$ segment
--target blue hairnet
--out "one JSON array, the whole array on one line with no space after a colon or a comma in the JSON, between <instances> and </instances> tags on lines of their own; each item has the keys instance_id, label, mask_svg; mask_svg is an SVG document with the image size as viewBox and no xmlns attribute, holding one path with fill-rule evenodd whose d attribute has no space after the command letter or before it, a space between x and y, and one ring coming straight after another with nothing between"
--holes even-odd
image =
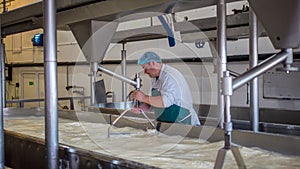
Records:
<instances>
[{"instance_id":1,"label":"blue hairnet","mask_svg":"<svg viewBox=\"0 0 300 169\"><path fill-rule=\"evenodd\" d=\"M141 65L146 64L153 61L154 62L162 62L161 59L156 53L152 52L148 52L144 53L138 60L138 63L136 64Z\"/></svg>"}]
</instances>

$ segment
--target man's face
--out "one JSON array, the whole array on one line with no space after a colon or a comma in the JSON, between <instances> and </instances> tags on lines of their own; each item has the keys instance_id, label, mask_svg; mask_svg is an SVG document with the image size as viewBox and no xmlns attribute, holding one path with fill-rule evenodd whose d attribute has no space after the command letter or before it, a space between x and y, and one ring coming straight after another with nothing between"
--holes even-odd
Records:
<instances>
[{"instance_id":1,"label":"man's face","mask_svg":"<svg viewBox=\"0 0 300 169\"><path fill-rule=\"evenodd\" d=\"M146 64L143 64L142 67L144 69L144 73L149 75L149 77L154 78L158 77L160 74L160 68L156 62L150 62Z\"/></svg>"}]
</instances>

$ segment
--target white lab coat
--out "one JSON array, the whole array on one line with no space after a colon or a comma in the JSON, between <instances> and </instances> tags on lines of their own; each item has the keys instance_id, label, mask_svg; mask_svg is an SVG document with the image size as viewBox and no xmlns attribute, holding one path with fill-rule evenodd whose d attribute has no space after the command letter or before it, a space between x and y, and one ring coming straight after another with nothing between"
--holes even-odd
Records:
<instances>
[{"instance_id":1,"label":"white lab coat","mask_svg":"<svg viewBox=\"0 0 300 169\"><path fill-rule=\"evenodd\" d=\"M164 106L164 107L168 107L174 104L175 104L181 107L189 110L191 114L191 124L194 125L200 125L200 122L197 115L193 107L193 102L191 93L188 85L183 75L176 69L172 67L165 64L163 64L162 67L159 78L152 78L151 80L152 88L156 88L161 94Z\"/></svg>"}]
</instances>

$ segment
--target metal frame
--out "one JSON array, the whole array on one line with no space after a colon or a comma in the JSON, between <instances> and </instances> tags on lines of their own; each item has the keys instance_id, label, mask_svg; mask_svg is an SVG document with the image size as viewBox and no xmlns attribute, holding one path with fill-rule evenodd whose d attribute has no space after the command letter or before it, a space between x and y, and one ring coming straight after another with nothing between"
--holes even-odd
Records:
<instances>
[{"instance_id":1,"label":"metal frame","mask_svg":"<svg viewBox=\"0 0 300 169\"><path fill-rule=\"evenodd\" d=\"M189 21L177 22L174 23L174 30L180 31L182 42L193 43L197 40L202 39L200 40L215 39L217 36L217 29L216 31L217 23L217 17L213 17L209 18L202 19ZM153 39L166 38L167 36L164 26L160 25L154 25L156 26L151 26L129 30L120 31L116 32L112 40L113 43L139 41ZM227 38L234 39L243 38L247 38L249 35L249 13L240 13L242 14L228 15L227 18L227 27L229 27L227 30ZM265 32L260 35L262 36L266 36ZM200 31L204 32L205 34L198 33Z\"/></svg>"},{"instance_id":2,"label":"metal frame","mask_svg":"<svg viewBox=\"0 0 300 169\"><path fill-rule=\"evenodd\" d=\"M91 72L90 77L91 93L91 97L90 101L91 105L95 105L96 104L95 93L95 88L94 84L96 81L97 74L98 68L98 63L96 62L91 62L90 64L90 68Z\"/></svg>"},{"instance_id":3,"label":"metal frame","mask_svg":"<svg viewBox=\"0 0 300 169\"><path fill-rule=\"evenodd\" d=\"M231 134L233 129L232 125L230 109L230 98L232 95L233 91L252 80L251 85L251 121L253 130L256 132L258 131L258 83L256 78L260 75L264 73L278 64L284 61L290 65L292 62L292 49L283 49L277 54L258 65L257 64L257 22L255 14L251 11L250 18L251 22L250 31L251 38L250 39L250 65L251 69L243 74L236 78L232 81L229 71L224 72L223 77L219 72L218 76L222 81L222 85L219 85L218 91L220 91L219 96L220 98L224 94L224 105L219 105L220 107L224 107L224 140L225 144L223 148L218 151L218 153L214 168L219 169L223 168L223 166L227 152L231 150L237 163L238 167L242 169L247 167L246 166L240 153L239 149L231 145ZM220 0L217 6L218 28L218 47L221 63L223 63L226 70L226 5L225 0Z\"/></svg>"},{"instance_id":4,"label":"metal frame","mask_svg":"<svg viewBox=\"0 0 300 169\"><path fill-rule=\"evenodd\" d=\"M227 49L227 45L226 18L226 5L225 0L219 0L217 6L217 50L219 57L217 70L218 80L218 101L217 99L218 110L221 116L220 123L221 128L223 128L224 118L225 120L224 114L224 110L223 108L225 103L224 102L224 96L222 93L221 88L222 90L221 82L223 75L227 68L227 53L226 47Z\"/></svg>"},{"instance_id":5,"label":"metal frame","mask_svg":"<svg viewBox=\"0 0 300 169\"><path fill-rule=\"evenodd\" d=\"M140 90L141 86L141 81L140 74L138 73L136 73L135 78L136 79L132 80L128 78L125 76L120 75L99 65L98 68L101 72L102 71L107 74L113 76L122 81L125 83L129 83L129 84L134 86L136 90ZM116 124L130 109L128 109L121 113L120 115L112 124L108 129L108 137L110 137L110 128ZM145 113L142 109L140 111L142 114L148 121L154 129L156 128L152 121L150 119ZM138 100L134 100L133 102L133 106L138 107L139 107L140 103Z\"/></svg>"},{"instance_id":6,"label":"metal frame","mask_svg":"<svg viewBox=\"0 0 300 169\"><path fill-rule=\"evenodd\" d=\"M217 7L218 17L221 18L218 22L218 49L220 57L220 63L218 74L218 81L223 83L218 86L219 92L219 96L220 112L224 110L225 147L219 151L216 163L215 168L222 168L225 157L228 150L231 150L234 154L239 167L244 167L239 150L231 146L231 138L232 126L230 114L230 97L233 91L240 87L249 81L255 78L277 64L291 57L291 49L284 49L273 57L257 66L233 80L229 76L229 72L226 72L226 26L225 22L226 14L225 12L226 6L225 0L220 0ZM55 1L47 0L45 2L45 40L48 42L45 47L45 62L46 106L46 137L48 164L48 168L58 168L58 149L57 142L58 138L57 111L57 99L56 58L56 20ZM166 0L164 1L153 0L152 2L144 0L142 5L138 3L141 0L128 4L129 0L122 0L124 4L124 8L112 11L99 10L99 7L106 8L112 5L116 5L121 1L113 0L115 1L96 3L91 6L80 7L75 10L70 10L61 12L58 14L59 18L58 25L66 26L64 25L95 18L102 19L115 19L125 13L129 14L140 10L144 11L146 7L150 7L155 8L159 5L163 5L163 7L167 7L174 2ZM13 30L20 31L29 30L42 27L42 16L34 16L33 18L27 17L31 19L22 22L20 25L16 24L16 25L9 23L6 28L8 30ZM116 76L120 79L122 79L130 84L138 86L138 82L127 79L121 76ZM79 17L75 13L82 15L88 7L91 11L100 11L96 16L91 12ZM0 107L2 112L3 105L2 101ZM206 5L213 1L206 1ZM24 23L27 26L20 28ZM9 31L3 34L13 33ZM17 29L11 29L11 27L19 28ZM2 14L2 18L6 18ZM2 69L1 75L4 71ZM197 8L195 5L193 8ZM1 87L2 90L3 83Z\"/></svg>"},{"instance_id":7,"label":"metal frame","mask_svg":"<svg viewBox=\"0 0 300 169\"><path fill-rule=\"evenodd\" d=\"M1 96L3 100L0 101L0 169L4 169L5 160L4 157L5 153L4 152L4 126L3 121L4 123L3 116L3 108L4 108L6 103L5 86L5 62L4 47L2 43L1 28L0 29L0 67L1 65L0 72L0 96Z\"/></svg>"},{"instance_id":8,"label":"metal frame","mask_svg":"<svg viewBox=\"0 0 300 169\"><path fill-rule=\"evenodd\" d=\"M1 56L0 57L2 57L1 62L1 68L4 70L0 73L2 73L1 80L2 86L1 90L3 91L2 95L3 107L6 107L6 76L5 67L6 69L5 62L5 57L6 59L5 50L5 46L2 42L2 38L0 38L1 42L0 43Z\"/></svg>"},{"instance_id":9,"label":"metal frame","mask_svg":"<svg viewBox=\"0 0 300 169\"><path fill-rule=\"evenodd\" d=\"M6 158L12 160L7 162L8 166L15 168L17 168L18 164L26 164L26 166L32 169L36 168L41 169L40 164L47 162L44 160L45 154L45 147L44 140L7 130L5 132L5 139L7 139L5 146L8 153L5 155L14 155ZM233 142L242 146L251 147L258 147L263 149L288 155L300 155L300 147L295 145L300 145L300 137L286 136L278 134L262 133L256 133L249 131L234 130L232 133ZM99 162L103 168L109 167L110 163L118 166L122 168L126 166L129 168L151 168L151 166L144 165L140 163L132 163L131 161L101 154L74 147L70 147L60 144L59 149L59 154L60 160L66 162L70 161L65 158L70 153L79 156L79 168L87 168L90 164L89 168L97 168ZM102 123L106 124L110 121L114 121L118 116L103 114L99 117L99 112L95 113L91 112L59 111L59 117L62 118L76 121L81 120L94 123ZM170 135L180 135L199 139L199 133L207 127L210 126L194 126L182 125L178 124L162 123L160 132ZM19 117L42 116L44 112L44 109L30 108L19 109L15 108L8 108L4 110L7 117ZM122 118L115 125L119 127L128 127L128 126L144 130L151 127L149 123L143 123L146 121L140 117L142 121L136 121L138 116L133 116L134 120L130 120L130 117ZM223 130L219 128L214 128L214 131L207 141L212 142L221 141L223 138ZM186 131L191 131L188 133L178 132L178 130L170 130L170 127L180 128ZM121 163L113 163L114 159ZM88 164L87 160L91 162Z\"/></svg>"},{"instance_id":10,"label":"metal frame","mask_svg":"<svg viewBox=\"0 0 300 169\"><path fill-rule=\"evenodd\" d=\"M117 117L111 124L108 128L108 138L110 138L110 137L112 133L111 134L111 129L121 118L125 116L126 113L130 111L130 109L128 109L124 111L120 114L121 115ZM140 112L146 119L152 127L154 129L156 129L156 127L149 117L145 114L145 113L141 108ZM120 134L124 134L124 133L117 133ZM129 134L130 133L126 133L125 134Z\"/></svg>"},{"instance_id":11,"label":"metal frame","mask_svg":"<svg viewBox=\"0 0 300 169\"><path fill-rule=\"evenodd\" d=\"M258 63L258 23L256 15L252 9L253 8L250 8L249 21L250 25L249 32L250 30L249 43L249 67L250 69L255 67ZM250 121L252 126L252 130L255 132L259 132L259 81L258 77L255 77L250 83L250 116L251 114Z\"/></svg>"},{"instance_id":12,"label":"metal frame","mask_svg":"<svg viewBox=\"0 0 300 169\"><path fill-rule=\"evenodd\" d=\"M227 152L230 151L233 153L235 160L237 164L240 169L246 168L240 152L238 148L231 145L232 124L231 120L230 107L230 98L233 92L232 87L232 79L230 75L229 71L226 71L227 67L227 49L226 45L227 41L226 30L226 4L225 0L219 0L217 6L217 31L218 29L217 47L220 59L219 63L218 72L218 109L220 113L224 114L223 120L221 123L223 122L224 134L224 148L219 150L215 162L214 169L219 169L223 168L223 166Z\"/></svg>"},{"instance_id":13,"label":"metal frame","mask_svg":"<svg viewBox=\"0 0 300 169\"><path fill-rule=\"evenodd\" d=\"M137 162L124 159L109 155L107 155L89 151L79 148L60 144L58 149L59 165L57 169L76 169L91 168L95 169L106 168L117 169L121 168L128 169L158 169L157 167L151 166ZM46 154L45 143L43 139L34 138L26 135L10 131L5 131L5 140L7 144L5 146L6 154L6 158L11 160L7 161L7 166L14 168L24 168L24 167L32 169L46 169L46 165L45 156Z\"/></svg>"},{"instance_id":14,"label":"metal frame","mask_svg":"<svg viewBox=\"0 0 300 169\"><path fill-rule=\"evenodd\" d=\"M246 72L242 74L238 77L233 80L233 87L232 85L233 90L235 90L247 83L251 80L260 75L264 73L268 70L274 67L278 64L282 62L290 56L292 54L288 51L291 49L283 49L278 53L272 56L255 67Z\"/></svg>"},{"instance_id":15,"label":"metal frame","mask_svg":"<svg viewBox=\"0 0 300 169\"><path fill-rule=\"evenodd\" d=\"M121 75L110 70L100 65L98 65L98 70L99 70L107 74L116 78L129 84L135 86L137 85L137 82L133 80Z\"/></svg>"},{"instance_id":16,"label":"metal frame","mask_svg":"<svg viewBox=\"0 0 300 169\"><path fill-rule=\"evenodd\" d=\"M44 0L44 17L45 15L44 22L45 27L44 30L44 41L47 42L44 46L44 60L45 68L44 66L45 84L45 137L47 152L46 151L47 165L47 169L57 169L59 165L58 164L59 159L58 154L58 97L57 84L58 86L57 79L57 58L56 51L57 53L56 20L56 1L52 0Z\"/></svg>"},{"instance_id":17,"label":"metal frame","mask_svg":"<svg viewBox=\"0 0 300 169\"><path fill-rule=\"evenodd\" d=\"M65 0L63 1L57 1L57 7L58 11L57 16L57 26L66 29L66 24L74 23L90 19L97 18L98 20L102 20L111 21L117 19L121 16L129 15L129 14L141 12L153 12L164 13L169 6L174 3L174 0L115 0L107 1L85 0ZM39 28L42 28L43 24L42 2L37 2L39 3L32 4L22 8L7 12L1 15L2 22L3 34L7 35L31 30ZM209 6L216 5L216 0L205 0L203 1L177 1L174 8L172 12L176 12ZM144 15L140 15L133 18L127 18L127 20L139 19L148 17ZM232 2L239 1L241 0L227 0L227 2Z\"/></svg>"},{"instance_id":18,"label":"metal frame","mask_svg":"<svg viewBox=\"0 0 300 169\"><path fill-rule=\"evenodd\" d=\"M41 102L46 100L43 98L37 98L35 99L25 99L11 100L7 100L7 104L12 104L14 103L18 104L20 108L23 108L24 107L24 103L31 102ZM78 97L58 97L58 101L61 100L69 100L70 102L70 109L72 110L74 109L74 105L73 101L76 100L81 100L90 99L90 96L80 96Z\"/></svg>"},{"instance_id":19,"label":"metal frame","mask_svg":"<svg viewBox=\"0 0 300 169\"><path fill-rule=\"evenodd\" d=\"M127 65L126 56L125 43L122 43L121 58L122 62L121 60L122 68L122 75L126 77L127 75L127 68L126 63ZM126 101L127 95L127 84L124 80L122 83L122 101Z\"/></svg>"}]
</instances>

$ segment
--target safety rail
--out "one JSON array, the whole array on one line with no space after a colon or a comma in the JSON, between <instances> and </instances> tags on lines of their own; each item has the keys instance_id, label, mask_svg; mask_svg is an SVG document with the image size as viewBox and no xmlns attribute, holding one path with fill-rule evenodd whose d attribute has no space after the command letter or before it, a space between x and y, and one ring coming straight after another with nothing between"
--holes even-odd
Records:
<instances>
[{"instance_id":1,"label":"safety rail","mask_svg":"<svg viewBox=\"0 0 300 169\"><path fill-rule=\"evenodd\" d=\"M17 103L21 109L22 108L24 107L24 103L33 102L41 102L46 100L43 98L35 98L33 99L25 99L11 100L7 100L6 103L9 104ZM70 102L70 109L73 110L74 110L74 100L81 100L90 99L90 96L79 96L75 97L60 97L58 98L59 102L61 100L69 100ZM85 109L85 103L83 100L84 106L83 106Z\"/></svg>"}]
</instances>

